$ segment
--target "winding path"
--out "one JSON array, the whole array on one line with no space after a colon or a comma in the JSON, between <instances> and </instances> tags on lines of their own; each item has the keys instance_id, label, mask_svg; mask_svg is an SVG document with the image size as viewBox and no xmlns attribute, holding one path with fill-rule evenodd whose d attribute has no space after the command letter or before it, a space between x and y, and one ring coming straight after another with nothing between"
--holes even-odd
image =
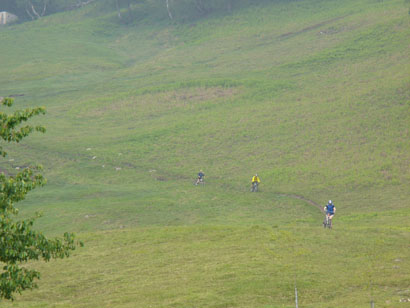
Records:
<instances>
[{"instance_id":1,"label":"winding path","mask_svg":"<svg viewBox=\"0 0 410 308\"><path fill-rule=\"evenodd\" d=\"M315 202L300 195L292 194L284 194L280 193L282 194L278 194L279 196L292 198L302 200L316 207L322 212L324 212L322 206Z\"/></svg>"}]
</instances>

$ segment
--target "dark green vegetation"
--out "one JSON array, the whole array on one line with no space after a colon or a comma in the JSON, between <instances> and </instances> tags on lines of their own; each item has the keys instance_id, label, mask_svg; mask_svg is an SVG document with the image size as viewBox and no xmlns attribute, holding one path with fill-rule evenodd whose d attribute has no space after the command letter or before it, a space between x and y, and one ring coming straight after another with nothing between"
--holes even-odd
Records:
<instances>
[{"instance_id":1,"label":"dark green vegetation","mask_svg":"<svg viewBox=\"0 0 410 308\"><path fill-rule=\"evenodd\" d=\"M20 265L33 260L43 260L48 261L53 258L61 258L68 257L71 250L75 250L74 235L65 232L63 240L57 239L48 239L40 232L33 230L34 219L17 220L18 210L15 204L25 199L27 193L39 186L43 186L45 182L43 176L36 171L42 168L38 167L27 167L11 176L6 176L3 171L0 176L0 262L3 266L0 278L0 299L13 300L15 293L20 293L27 289L33 289L36 285L35 280L40 277L38 271ZM43 126L34 127L25 123L34 116L46 113L42 107L32 109L18 110L11 114L0 111L0 139L4 142L20 142L34 131L46 132ZM13 99L7 98L1 98L0 102L2 109L13 106ZM0 153L2 157L6 157L7 153L0 146Z\"/></svg>"},{"instance_id":2,"label":"dark green vegetation","mask_svg":"<svg viewBox=\"0 0 410 308\"><path fill-rule=\"evenodd\" d=\"M372 296L378 307L402 307L401 299L410 297L409 221L410 183L410 61L409 57L410 29L408 6L404 1L331 1L305 0L244 6L230 13L217 13L185 22L169 21L168 17L153 19L154 8L141 5L132 24L126 26L118 22L116 12L97 11L98 5L85 6L82 10L53 15L33 22L0 29L0 95L25 94L16 100L17 105L45 105L49 113L44 122L49 132L9 149L9 160L2 161L0 168L9 172L34 162L43 164L49 185L31 195L21 207L22 214L30 215L39 210L45 213L37 225L51 235L68 230L78 232L85 245L73 258L42 265L40 289L19 297L14 307L294 307L293 288L297 279L301 307L368 307ZM333 231L322 230L322 213L309 203L285 195L300 195L321 204L332 198L338 208ZM261 192L249 194L251 176L256 172L261 176ZM201 167L205 171L207 184L203 187L192 186L195 175Z\"/></svg>"}]
</instances>

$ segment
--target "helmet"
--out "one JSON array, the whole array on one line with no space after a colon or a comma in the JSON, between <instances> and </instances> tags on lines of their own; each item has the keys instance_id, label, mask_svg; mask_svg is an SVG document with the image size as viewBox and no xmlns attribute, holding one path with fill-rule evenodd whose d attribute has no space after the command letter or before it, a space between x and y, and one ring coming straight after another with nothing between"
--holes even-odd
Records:
<instances>
[{"instance_id":1,"label":"helmet","mask_svg":"<svg viewBox=\"0 0 410 308\"><path fill-rule=\"evenodd\" d=\"M332 204L332 200L329 200L328 204Z\"/></svg>"},{"instance_id":2,"label":"helmet","mask_svg":"<svg viewBox=\"0 0 410 308\"><path fill-rule=\"evenodd\" d=\"M258 174L255 174L255 176L258 176Z\"/></svg>"}]
</instances>

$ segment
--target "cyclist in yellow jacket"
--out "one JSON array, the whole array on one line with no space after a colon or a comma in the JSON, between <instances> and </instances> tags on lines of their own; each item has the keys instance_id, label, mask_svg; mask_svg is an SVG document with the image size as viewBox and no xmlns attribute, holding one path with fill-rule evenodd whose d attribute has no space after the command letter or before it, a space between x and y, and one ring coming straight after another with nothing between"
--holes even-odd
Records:
<instances>
[{"instance_id":1,"label":"cyclist in yellow jacket","mask_svg":"<svg viewBox=\"0 0 410 308\"><path fill-rule=\"evenodd\" d=\"M260 179L256 173L252 178L251 185L252 183L251 191L253 192L257 192L258 190L258 186L261 181L260 180Z\"/></svg>"}]
</instances>

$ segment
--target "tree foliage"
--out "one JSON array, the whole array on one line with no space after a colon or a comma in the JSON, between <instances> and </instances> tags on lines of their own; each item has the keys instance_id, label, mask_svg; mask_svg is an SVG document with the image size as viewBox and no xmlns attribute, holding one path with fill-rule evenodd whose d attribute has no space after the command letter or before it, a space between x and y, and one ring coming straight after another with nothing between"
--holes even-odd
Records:
<instances>
[{"instance_id":1,"label":"tree foliage","mask_svg":"<svg viewBox=\"0 0 410 308\"><path fill-rule=\"evenodd\" d=\"M23 266L27 262L33 260L43 260L48 261L53 258L61 258L68 257L71 251L75 249L82 242L76 242L73 234L65 233L63 239L48 239L40 232L33 229L34 220L39 216L23 220L17 220L18 210L15 206L17 202L24 200L27 194L38 186L43 186L47 182L40 173L41 167L27 167L15 175L8 176L3 173L0 174L0 263L2 267L0 274L0 299L14 300L14 293L20 293L27 289L31 289L37 286L35 280L40 278L40 273L33 269L29 269ZM6 142L19 142L34 131L45 132L45 128L41 126L34 126L26 125L21 127L22 123L37 115L45 113L45 108L36 108L16 111L10 115L0 111L0 138ZM8 98L0 99L1 107L12 107L13 100ZM0 154L4 157L8 154L0 147Z\"/></svg>"}]
</instances>

